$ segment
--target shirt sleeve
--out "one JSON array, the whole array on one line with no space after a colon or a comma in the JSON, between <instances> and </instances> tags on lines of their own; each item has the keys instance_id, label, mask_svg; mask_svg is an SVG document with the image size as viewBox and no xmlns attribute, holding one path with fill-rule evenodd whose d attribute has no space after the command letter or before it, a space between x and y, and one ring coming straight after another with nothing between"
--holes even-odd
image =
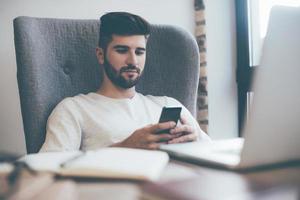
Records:
<instances>
[{"instance_id":1,"label":"shirt sleeve","mask_svg":"<svg viewBox=\"0 0 300 200\"><path fill-rule=\"evenodd\" d=\"M194 129L198 134L199 136L199 140L206 141L204 140L209 141L211 140L209 136L201 129L197 121L196 120L189 111L186 107L177 100L173 98L169 97L165 97L167 98L167 105L170 106L178 106L182 107L182 110L181 115L186 118L188 122Z\"/></svg>"},{"instance_id":2,"label":"shirt sleeve","mask_svg":"<svg viewBox=\"0 0 300 200\"><path fill-rule=\"evenodd\" d=\"M66 151L79 150L81 143L81 132L80 119L79 121L80 115L74 112L77 110L73 108L76 107L74 103L71 98L67 98L58 104L52 112L48 119L47 123L46 132L46 137L45 141L40 150L40 152L57 151Z\"/></svg>"}]
</instances>

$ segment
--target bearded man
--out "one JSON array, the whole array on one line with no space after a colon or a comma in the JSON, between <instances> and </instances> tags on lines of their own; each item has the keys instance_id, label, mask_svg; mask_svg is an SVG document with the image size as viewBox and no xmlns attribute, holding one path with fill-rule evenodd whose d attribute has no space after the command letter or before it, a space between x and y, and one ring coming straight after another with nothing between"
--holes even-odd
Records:
<instances>
[{"instance_id":1,"label":"bearded man","mask_svg":"<svg viewBox=\"0 0 300 200\"><path fill-rule=\"evenodd\" d=\"M60 102L52 112L48 119L47 126L47 130L45 142L40 150L41 152L50 151L91 150L110 146L151 149L158 149L161 143L178 143L199 140L209 140L209 138L200 128L197 122L186 108L178 101L173 98L162 96L156 96L146 95L136 92L135 87L143 73L146 57L146 47L147 41L150 36L150 26L148 22L139 16L130 13L122 12L113 12L103 15L100 19L99 46L96 49L96 55L100 65L104 67L104 77L100 87L97 91L86 94L80 94L74 97L69 97ZM182 108L180 123L171 122L158 123L161 111L164 106L169 107L178 106ZM169 132L161 133L162 130L170 130Z\"/></svg>"}]
</instances>

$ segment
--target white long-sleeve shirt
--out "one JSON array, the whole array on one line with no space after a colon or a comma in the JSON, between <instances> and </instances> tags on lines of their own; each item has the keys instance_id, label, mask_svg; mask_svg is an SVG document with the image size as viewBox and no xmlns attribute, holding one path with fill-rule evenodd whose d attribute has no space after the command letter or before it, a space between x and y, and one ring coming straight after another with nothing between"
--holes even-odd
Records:
<instances>
[{"instance_id":1,"label":"white long-sleeve shirt","mask_svg":"<svg viewBox=\"0 0 300 200\"><path fill-rule=\"evenodd\" d=\"M81 94L74 97L69 97L65 99L57 105L51 114L48 119L46 137L45 141L40 151L42 152L47 151L88 150L95 149L108 146L115 143L120 142L127 138L136 130L150 124L154 124L158 123L162 108L165 106L179 106L183 108L181 113L199 134L199 139L205 139L209 140L209 138L200 128L197 122L186 108L179 102L173 98L163 96L159 97L149 95L145 96L137 92L134 97L130 99L117 99L111 98L95 93L90 93L86 95Z\"/></svg>"}]
</instances>

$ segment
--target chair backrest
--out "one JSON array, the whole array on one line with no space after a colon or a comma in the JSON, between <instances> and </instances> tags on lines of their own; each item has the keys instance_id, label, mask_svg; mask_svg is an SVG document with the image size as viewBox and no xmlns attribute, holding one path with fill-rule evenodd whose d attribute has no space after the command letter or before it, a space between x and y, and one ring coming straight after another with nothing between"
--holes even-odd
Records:
<instances>
[{"instance_id":1,"label":"chair backrest","mask_svg":"<svg viewBox=\"0 0 300 200\"><path fill-rule=\"evenodd\" d=\"M21 105L27 151L29 153L37 152L44 142L47 119L52 110L63 98L76 95L80 93L86 93L97 90L101 83L103 75L102 66L99 66L95 55L95 51L98 41L99 24L98 20L79 20L24 17L17 17L14 22L15 45L17 64L17 75ZM163 95L174 97L186 106L195 117L196 111L196 103L199 73L199 57L197 44L192 35L180 28L172 26L158 25L151 25L151 34L147 46L147 55L144 75L137 87L138 91L144 94Z\"/></svg>"}]
</instances>

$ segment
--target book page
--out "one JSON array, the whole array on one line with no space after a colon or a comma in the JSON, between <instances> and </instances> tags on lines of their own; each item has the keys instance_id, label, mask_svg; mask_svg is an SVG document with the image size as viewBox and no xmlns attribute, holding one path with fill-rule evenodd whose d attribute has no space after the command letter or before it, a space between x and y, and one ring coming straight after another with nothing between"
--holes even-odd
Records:
<instances>
[{"instance_id":1,"label":"book page","mask_svg":"<svg viewBox=\"0 0 300 200\"><path fill-rule=\"evenodd\" d=\"M109 148L104 148L93 151L82 152L78 151L72 152L52 152L32 154L25 156L21 160L26 162L32 169L40 171L51 171L64 176L87 177L119 178L142 180L157 180L160 176L163 170L168 163L169 157L165 152L139 149L111 147ZM60 165L64 163L63 167Z\"/></svg>"},{"instance_id":2,"label":"book page","mask_svg":"<svg viewBox=\"0 0 300 200\"><path fill-rule=\"evenodd\" d=\"M83 156L75 160L67 165L66 170L63 170L65 175L74 173L74 174L78 173L78 175L93 176L107 177L114 178L127 178L140 179L157 180L159 177L162 171L167 164L169 159L167 154L163 152L159 151L154 151L137 149L123 148L119 148L113 147L111 148L105 148L94 151L89 151Z\"/></svg>"},{"instance_id":3,"label":"book page","mask_svg":"<svg viewBox=\"0 0 300 200\"><path fill-rule=\"evenodd\" d=\"M23 161L27 163L33 170L42 171L47 171L58 172L60 169L60 164L67 160L68 160L83 153L79 151L71 151L69 152L45 152L41 153L29 154L21 158L20 161Z\"/></svg>"}]
</instances>

